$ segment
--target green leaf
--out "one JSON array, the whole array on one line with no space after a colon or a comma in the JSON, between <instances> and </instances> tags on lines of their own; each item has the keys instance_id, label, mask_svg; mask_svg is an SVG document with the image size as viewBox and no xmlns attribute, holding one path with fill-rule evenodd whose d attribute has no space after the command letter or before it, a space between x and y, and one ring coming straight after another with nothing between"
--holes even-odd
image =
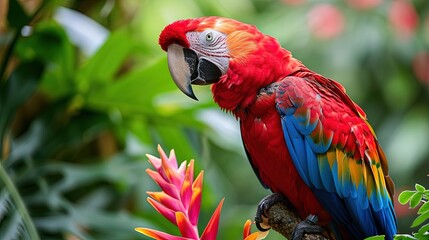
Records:
<instances>
[{"instance_id":1,"label":"green leaf","mask_svg":"<svg viewBox=\"0 0 429 240\"><path fill-rule=\"evenodd\" d=\"M153 111L153 98L160 93L165 91L178 89L171 80L167 67L166 57L153 64L142 69L139 69L129 73L106 86L105 88L94 89L88 97L87 102L89 106L98 109L107 109L116 108L124 112L128 112L147 113Z\"/></svg>"},{"instance_id":2,"label":"green leaf","mask_svg":"<svg viewBox=\"0 0 429 240\"><path fill-rule=\"evenodd\" d=\"M424 234L428 232L429 232L429 223L427 224L426 224L421 227L420 228L418 232L420 234Z\"/></svg>"},{"instance_id":3,"label":"green leaf","mask_svg":"<svg viewBox=\"0 0 429 240\"><path fill-rule=\"evenodd\" d=\"M429 212L427 212L423 214L418 216L413 222L411 226L412 228L415 227L416 227L420 225L429 219Z\"/></svg>"},{"instance_id":4,"label":"green leaf","mask_svg":"<svg viewBox=\"0 0 429 240\"><path fill-rule=\"evenodd\" d=\"M11 0L13 1L9 1L9 7L7 19L10 26L15 28L19 30L20 31L23 26L27 25L30 20L30 17L26 14L24 10L20 4L17 0Z\"/></svg>"},{"instance_id":5,"label":"green leaf","mask_svg":"<svg viewBox=\"0 0 429 240\"><path fill-rule=\"evenodd\" d=\"M425 188L425 187L421 185L416 183L415 185L415 189L419 192L424 193L426 189Z\"/></svg>"},{"instance_id":6,"label":"green leaf","mask_svg":"<svg viewBox=\"0 0 429 240\"><path fill-rule=\"evenodd\" d=\"M414 233L414 235L416 238L416 239L420 240L424 240L429 239L429 235L428 233L424 233L416 232L418 233Z\"/></svg>"},{"instance_id":7,"label":"green leaf","mask_svg":"<svg viewBox=\"0 0 429 240\"><path fill-rule=\"evenodd\" d=\"M159 134L159 138L158 142L166 149L174 149L177 155L182 159L192 159L198 156L194 149L190 143L189 139L185 133L185 131L173 124L159 124L151 127L157 130L156 131L157 134Z\"/></svg>"},{"instance_id":8,"label":"green leaf","mask_svg":"<svg viewBox=\"0 0 429 240\"><path fill-rule=\"evenodd\" d=\"M422 214L429 211L429 202L426 202L419 208L418 213L418 214Z\"/></svg>"},{"instance_id":9,"label":"green leaf","mask_svg":"<svg viewBox=\"0 0 429 240\"><path fill-rule=\"evenodd\" d=\"M77 77L81 87L81 92L86 92L88 87L93 87L98 88L100 84L103 85L113 80L113 78L123 64L125 60L136 46L134 40L133 42L129 30L127 29L123 29L118 31L113 32L102 46L91 59L88 60L79 71Z\"/></svg>"},{"instance_id":10,"label":"green leaf","mask_svg":"<svg viewBox=\"0 0 429 240\"><path fill-rule=\"evenodd\" d=\"M376 236L372 236L364 239L367 240L384 240L385 239L385 235L378 235Z\"/></svg>"},{"instance_id":11,"label":"green leaf","mask_svg":"<svg viewBox=\"0 0 429 240\"><path fill-rule=\"evenodd\" d=\"M407 190L406 190L402 192L401 193L398 198L398 201L403 205L404 205L409 202L412 196L414 195L415 191Z\"/></svg>"},{"instance_id":12,"label":"green leaf","mask_svg":"<svg viewBox=\"0 0 429 240\"><path fill-rule=\"evenodd\" d=\"M130 131L140 142L149 146L156 146L157 143L153 142L151 135L152 128L151 127L147 122L142 119L137 118L133 118L128 121L123 122L125 123L126 131Z\"/></svg>"},{"instance_id":13,"label":"green leaf","mask_svg":"<svg viewBox=\"0 0 429 240\"><path fill-rule=\"evenodd\" d=\"M27 60L32 60L37 58L46 62L52 62L63 57L63 52L58 51L59 46L64 42L67 37L63 29L56 22L49 20L40 23L34 27L31 35L27 37L21 39L18 43L15 50L20 59Z\"/></svg>"},{"instance_id":14,"label":"green leaf","mask_svg":"<svg viewBox=\"0 0 429 240\"><path fill-rule=\"evenodd\" d=\"M73 47L64 30L60 25L53 21L45 21L38 24L35 28L33 34L29 37L21 39L18 43L15 50L20 59L26 60L39 59L44 62L49 66L46 70L42 78L41 87L44 92L53 97L61 97L74 90L73 81L75 71L75 57Z\"/></svg>"},{"instance_id":15,"label":"green leaf","mask_svg":"<svg viewBox=\"0 0 429 240\"><path fill-rule=\"evenodd\" d=\"M410 200L410 206L411 208L415 208L420 202L422 200L423 194L419 192L416 192L412 197Z\"/></svg>"},{"instance_id":16,"label":"green leaf","mask_svg":"<svg viewBox=\"0 0 429 240\"><path fill-rule=\"evenodd\" d=\"M398 234L394 236L394 239L397 240L416 240L418 239L408 234Z\"/></svg>"},{"instance_id":17,"label":"green leaf","mask_svg":"<svg viewBox=\"0 0 429 240\"><path fill-rule=\"evenodd\" d=\"M168 70L166 57L164 57L143 68L139 68L122 76L115 81L101 88L97 88L92 90L85 100L87 106L95 109L104 111L113 109L118 110L124 115L137 114L143 114L152 118L167 118L171 122L177 121L189 125L201 127L200 121L189 116L196 110L208 106L207 102L201 101L197 103L193 100L188 98L179 91L172 80ZM210 104L213 104L210 96ZM170 100L172 101L162 102L164 100ZM172 119L173 116L178 119Z\"/></svg>"}]
</instances>

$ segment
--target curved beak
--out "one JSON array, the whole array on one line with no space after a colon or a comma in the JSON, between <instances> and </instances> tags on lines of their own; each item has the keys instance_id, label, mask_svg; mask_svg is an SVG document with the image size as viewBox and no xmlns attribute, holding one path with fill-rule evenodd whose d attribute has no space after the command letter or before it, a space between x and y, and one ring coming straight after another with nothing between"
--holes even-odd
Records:
<instances>
[{"instance_id":1,"label":"curved beak","mask_svg":"<svg viewBox=\"0 0 429 240\"><path fill-rule=\"evenodd\" d=\"M204 58L200 59L196 52L190 49L181 46L177 44L171 44L167 50L168 65L170 73L175 83L180 90L189 97L195 100L198 100L195 95L192 88L191 84L200 85L205 85L214 83L218 81L222 74L218 67L214 64Z\"/></svg>"}]
</instances>

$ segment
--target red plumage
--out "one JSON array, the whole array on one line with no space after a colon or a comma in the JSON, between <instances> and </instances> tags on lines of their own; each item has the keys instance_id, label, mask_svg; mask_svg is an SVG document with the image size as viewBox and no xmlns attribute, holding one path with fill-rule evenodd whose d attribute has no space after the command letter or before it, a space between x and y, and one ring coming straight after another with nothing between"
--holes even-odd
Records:
<instances>
[{"instance_id":1,"label":"red plumage","mask_svg":"<svg viewBox=\"0 0 429 240\"><path fill-rule=\"evenodd\" d=\"M217 104L222 108L232 112L240 121L241 135L246 148L249 152L252 162L259 171L262 181L274 192L281 192L286 195L303 219L310 214L317 214L322 224L330 221L330 217L317 200L309 187L302 181L291 160L282 132L280 117L277 111L275 101L275 94L259 94L260 90L274 82L282 80L285 76L292 76L296 73L307 69L299 61L293 58L289 52L280 47L279 43L274 39L256 32L259 46L256 51L248 55L245 63L232 61L228 71L219 82L212 86L213 97Z\"/></svg>"},{"instance_id":2,"label":"red plumage","mask_svg":"<svg viewBox=\"0 0 429 240\"><path fill-rule=\"evenodd\" d=\"M310 214L317 214L321 224L326 224L332 219L317 200L309 187L303 182L291 160L284 138L282 133L282 128L279 115L275 106L275 94L261 94L258 99L251 106L246 109L246 117L240 119L241 134L246 148L249 152L253 163L258 170L262 181L274 192L280 192L286 195L287 197L295 207L302 218L306 218Z\"/></svg>"}]
</instances>

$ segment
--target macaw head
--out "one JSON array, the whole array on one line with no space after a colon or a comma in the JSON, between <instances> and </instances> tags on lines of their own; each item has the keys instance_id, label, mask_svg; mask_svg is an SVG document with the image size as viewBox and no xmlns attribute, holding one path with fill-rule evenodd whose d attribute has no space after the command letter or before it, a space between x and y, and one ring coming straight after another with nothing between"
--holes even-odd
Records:
<instances>
[{"instance_id":1,"label":"macaw head","mask_svg":"<svg viewBox=\"0 0 429 240\"><path fill-rule=\"evenodd\" d=\"M176 21L166 27L159 36L159 43L163 50L167 51L168 59L168 65L172 78L180 90L188 96L197 100L191 85L205 85L209 84L222 85L222 89L234 90L228 94L233 95L252 92L256 96L257 90L276 80L284 71L284 61L290 59L290 53L280 47L279 43L273 38L258 31L256 27L230 19L218 17L205 17ZM224 107L228 109L242 100Z\"/></svg>"}]
</instances>

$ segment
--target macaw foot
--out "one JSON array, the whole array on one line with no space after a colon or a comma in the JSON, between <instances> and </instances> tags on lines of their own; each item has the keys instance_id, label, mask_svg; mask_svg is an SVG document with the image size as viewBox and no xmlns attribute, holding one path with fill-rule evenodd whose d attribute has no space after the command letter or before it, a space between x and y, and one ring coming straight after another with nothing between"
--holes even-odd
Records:
<instances>
[{"instance_id":1,"label":"macaw foot","mask_svg":"<svg viewBox=\"0 0 429 240\"><path fill-rule=\"evenodd\" d=\"M292 234L292 240L299 240L303 239L305 233L306 234L322 234L324 229L317 224L319 218L315 215L310 215L304 220L297 224Z\"/></svg>"},{"instance_id":2,"label":"macaw foot","mask_svg":"<svg viewBox=\"0 0 429 240\"><path fill-rule=\"evenodd\" d=\"M280 202L284 202L289 207L290 203L286 197L280 193L274 193L272 194L267 196L261 200L257 208L255 219L255 224L257 228L261 231L266 231L270 229L271 228L269 224L268 225L269 218L267 214L267 211L274 205Z\"/></svg>"}]
</instances>

